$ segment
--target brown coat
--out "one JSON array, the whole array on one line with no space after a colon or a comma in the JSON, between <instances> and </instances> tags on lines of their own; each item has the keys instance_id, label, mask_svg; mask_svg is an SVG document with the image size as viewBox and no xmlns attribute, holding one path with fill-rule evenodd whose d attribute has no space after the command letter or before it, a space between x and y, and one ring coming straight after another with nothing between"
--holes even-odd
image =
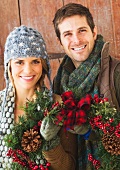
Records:
<instances>
[{"instance_id":1,"label":"brown coat","mask_svg":"<svg viewBox=\"0 0 120 170\"><path fill-rule=\"evenodd\" d=\"M73 134L69 132L67 132L66 135L63 129L61 129L60 133L59 133L61 141L61 144L59 145L55 148L49 151L44 151L44 154L47 161L51 163L50 170L75 170L77 157L77 135Z\"/></svg>"},{"instance_id":2,"label":"brown coat","mask_svg":"<svg viewBox=\"0 0 120 170\"><path fill-rule=\"evenodd\" d=\"M108 98L111 105L112 106L114 106L118 109L116 110L120 110L120 104L118 98L117 100L117 96L119 96L118 92L116 91L117 87L115 89L115 81L116 81L118 80L115 80L115 76L116 72L119 72L119 76L120 74L120 60L116 60L116 59L110 57L109 54L109 44L108 42L104 44L101 54L101 69L98 79L98 86L100 91L100 95L104 97L107 97ZM120 82L117 82L117 83L118 84Z\"/></svg>"}]
</instances>

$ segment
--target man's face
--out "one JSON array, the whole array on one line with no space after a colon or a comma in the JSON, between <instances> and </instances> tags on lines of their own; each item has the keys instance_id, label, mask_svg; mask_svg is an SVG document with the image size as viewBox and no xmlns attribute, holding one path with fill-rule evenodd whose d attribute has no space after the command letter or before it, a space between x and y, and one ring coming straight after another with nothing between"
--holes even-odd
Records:
<instances>
[{"instance_id":1,"label":"man's face","mask_svg":"<svg viewBox=\"0 0 120 170\"><path fill-rule=\"evenodd\" d=\"M92 32L87 22L86 17L77 15L75 15L67 18L66 18L58 25L60 32L61 45L63 46L65 52L72 60L76 68L81 64L81 62L85 61L89 56L93 49L97 35L97 30L96 26Z\"/></svg>"}]
</instances>

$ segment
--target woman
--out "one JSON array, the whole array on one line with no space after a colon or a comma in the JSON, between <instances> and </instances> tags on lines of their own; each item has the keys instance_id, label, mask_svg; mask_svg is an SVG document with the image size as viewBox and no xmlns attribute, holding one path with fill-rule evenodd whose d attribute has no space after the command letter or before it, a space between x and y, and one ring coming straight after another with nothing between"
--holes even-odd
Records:
<instances>
[{"instance_id":1,"label":"woman","mask_svg":"<svg viewBox=\"0 0 120 170\"><path fill-rule=\"evenodd\" d=\"M0 170L6 169L11 169L11 164L12 160L7 157L8 148L4 141L4 136L11 133L13 125L19 122L19 117L24 115L24 110L19 108L24 106L28 100L32 101L34 98L36 90L44 92L45 89L44 84L44 78L47 74L50 84L50 101L53 96L52 91L52 85L50 77L50 67L49 60L47 55L45 43L40 33L32 28L29 28L25 26L21 26L16 28L11 32L7 38L5 46L4 59L5 72L6 88L0 92ZM46 149L44 147L43 153L44 157L50 164L49 168L53 170L57 170L61 169L66 170L66 169L73 170L75 169L75 160L76 154L75 156L76 151L75 150L76 136L68 132L67 139L65 134L62 129L55 125L47 123L47 128L46 123L43 119L40 130L41 135L45 138L48 145ZM31 169L40 169L40 165ZM50 131L54 129L54 131L51 135ZM35 163L39 165L40 160ZM58 97L54 95L54 99L57 100L56 97ZM47 134L49 137L48 139Z\"/></svg>"}]
</instances>

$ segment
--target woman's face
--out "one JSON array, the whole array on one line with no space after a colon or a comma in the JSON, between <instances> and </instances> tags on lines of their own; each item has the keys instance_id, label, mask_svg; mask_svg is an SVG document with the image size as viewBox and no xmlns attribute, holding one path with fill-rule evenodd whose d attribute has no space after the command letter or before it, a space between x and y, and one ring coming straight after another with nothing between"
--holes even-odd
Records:
<instances>
[{"instance_id":1,"label":"woman's face","mask_svg":"<svg viewBox=\"0 0 120 170\"><path fill-rule=\"evenodd\" d=\"M11 61L11 72L15 87L15 88L20 89L25 89L29 90L30 89L34 89L36 85L36 84L40 78L42 74L42 65L41 60L40 58L32 57L25 58L23 57L24 58L19 58L12 60Z\"/></svg>"}]
</instances>

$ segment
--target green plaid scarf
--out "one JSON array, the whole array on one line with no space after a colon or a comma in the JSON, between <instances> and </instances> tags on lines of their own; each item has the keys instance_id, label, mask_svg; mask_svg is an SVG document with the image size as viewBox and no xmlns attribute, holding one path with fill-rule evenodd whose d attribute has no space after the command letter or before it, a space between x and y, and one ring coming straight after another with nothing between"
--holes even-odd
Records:
<instances>
[{"instance_id":1,"label":"green plaid scarf","mask_svg":"<svg viewBox=\"0 0 120 170\"><path fill-rule=\"evenodd\" d=\"M97 85L96 84L96 80L100 71L100 65L101 51L104 44L103 37L100 35L98 35L95 44L94 48L92 52L86 61L82 62L79 67L75 69L75 67L71 64L72 62L70 58L66 55L63 60L58 70L58 73L55 80L54 85L54 92L58 94L60 94L64 92L65 91L72 90L75 95L75 97L80 99L82 97L89 93L92 95L93 95L96 93L98 93ZM73 68L68 68L71 67Z\"/></svg>"},{"instance_id":2,"label":"green plaid scarf","mask_svg":"<svg viewBox=\"0 0 120 170\"><path fill-rule=\"evenodd\" d=\"M76 69L74 65L71 60L66 54L58 70L57 76L56 77L54 81L54 93L59 94L61 94L66 91L71 90L72 90L75 95L75 97L80 99L80 98L84 97L87 93L91 94L93 96L94 94L98 94L98 90L96 82L97 80L98 75L100 71L100 67L101 55L102 48L104 44L103 37L100 35L98 35L94 48L87 60L80 64L81 65L77 68ZM93 168L88 160L88 154L91 153L93 154L96 159L97 157L97 150L96 141L93 141L85 140L82 136L78 135L78 169L81 170L93 170Z\"/></svg>"}]
</instances>

